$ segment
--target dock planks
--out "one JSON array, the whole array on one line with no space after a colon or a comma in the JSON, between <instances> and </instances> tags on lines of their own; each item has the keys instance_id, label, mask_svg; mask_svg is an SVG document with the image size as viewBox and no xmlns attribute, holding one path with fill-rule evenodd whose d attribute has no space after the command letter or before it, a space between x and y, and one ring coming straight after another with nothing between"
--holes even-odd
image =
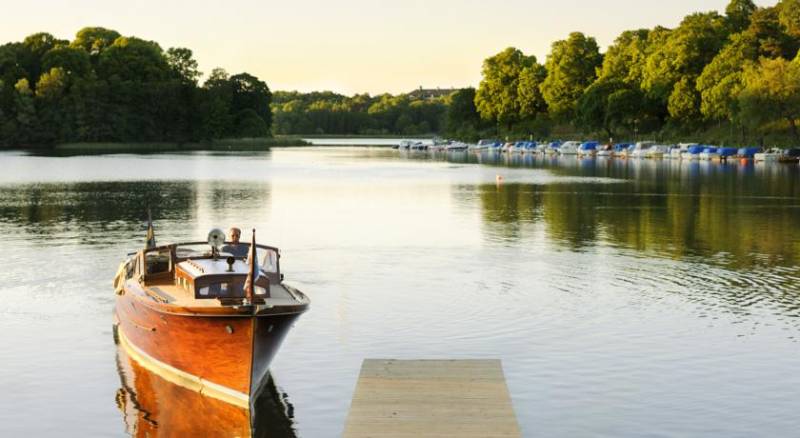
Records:
<instances>
[{"instance_id":1,"label":"dock planks","mask_svg":"<svg viewBox=\"0 0 800 438\"><path fill-rule=\"evenodd\" d=\"M505 380L500 360L396 360L368 359L363 362L344 432L344 438L427 437L520 437L520 433Z\"/></svg>"}]
</instances>

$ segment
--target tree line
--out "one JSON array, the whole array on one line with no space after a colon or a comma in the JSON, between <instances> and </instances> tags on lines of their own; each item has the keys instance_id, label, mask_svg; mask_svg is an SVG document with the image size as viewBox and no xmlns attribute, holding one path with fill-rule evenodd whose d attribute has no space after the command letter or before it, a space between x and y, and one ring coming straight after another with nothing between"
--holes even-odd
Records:
<instances>
[{"instance_id":1,"label":"tree line","mask_svg":"<svg viewBox=\"0 0 800 438\"><path fill-rule=\"evenodd\" d=\"M515 48L509 48L485 60L483 64L483 77L475 95L475 110L483 121L493 122L498 130L510 133L532 132L546 137L553 131L572 129L612 137L655 133L666 136L677 136L681 133L710 132L724 125L728 141L750 141L765 135L785 135L799 143L800 89L800 0L783 0L771 7L758 7L750 0L731 0L723 14L716 12L694 13L685 17L676 28L637 29L623 32L605 52L601 54L595 39L578 32L571 33L567 39L555 42L544 64Z\"/></svg>"},{"instance_id":2,"label":"tree line","mask_svg":"<svg viewBox=\"0 0 800 438\"><path fill-rule=\"evenodd\" d=\"M440 97L421 96L417 93L347 96L331 92L272 92L264 82L247 73L230 75L217 67L200 86L200 72L189 48L162 49L159 44L98 27L81 29L71 43L42 32L0 47L0 148L72 142L187 142L236 137L260 137L275 134L370 135L406 135L437 134L471 141L480 137L508 136L545 138L576 135L635 139L641 135L672 139L691 136L733 143L773 140L800 142L800 0L782 0L770 7L758 7L750 0L731 0L724 12L690 13L673 29L661 27L623 31L603 54L595 39L577 31L554 43L544 63L512 46L484 60L478 88L464 88Z\"/></svg>"},{"instance_id":3,"label":"tree line","mask_svg":"<svg viewBox=\"0 0 800 438\"><path fill-rule=\"evenodd\" d=\"M79 31L73 41L61 40L48 33L35 33L21 41L0 45L0 147L18 147L48 145L69 142L140 142L147 141L192 142L224 138L269 136L272 122L271 93L267 85L256 77L246 73L230 75L221 68L214 69L202 85L197 84L201 75L191 50L184 48L170 48L165 51L155 42L121 35L116 31L99 27L87 27Z\"/></svg>"},{"instance_id":4,"label":"tree line","mask_svg":"<svg viewBox=\"0 0 800 438\"><path fill-rule=\"evenodd\" d=\"M783 139L799 143L800 95L800 0L782 0L771 7L758 7L750 0L731 0L723 13L707 12L688 14L676 28L635 29L622 32L603 54L594 38L574 31L566 39L554 42L544 63L512 46L484 60L481 81L477 88L464 88L437 100L414 99L410 94L348 97L332 93L276 93L273 105L276 132L314 134L412 134L435 133L468 140L492 136L547 137L577 135L634 139L643 135L671 139L696 136L734 143L754 142L766 139Z\"/></svg>"},{"instance_id":5,"label":"tree line","mask_svg":"<svg viewBox=\"0 0 800 438\"><path fill-rule=\"evenodd\" d=\"M444 128L443 119L449 103L447 97L424 99L417 98L409 94L394 95L388 94L373 96L362 94L347 96L331 92L317 92L305 93L276 91L273 96L274 130L278 134L372 135L416 135L443 132Z\"/></svg>"}]
</instances>

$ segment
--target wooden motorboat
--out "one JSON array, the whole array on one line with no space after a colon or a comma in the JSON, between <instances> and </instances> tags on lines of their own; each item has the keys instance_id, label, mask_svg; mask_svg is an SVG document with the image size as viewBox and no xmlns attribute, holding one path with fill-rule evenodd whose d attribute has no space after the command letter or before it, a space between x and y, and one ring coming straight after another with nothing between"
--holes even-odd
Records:
<instances>
[{"instance_id":1,"label":"wooden motorboat","mask_svg":"<svg viewBox=\"0 0 800 438\"><path fill-rule=\"evenodd\" d=\"M252 242L225 246L222 230L212 230L207 242L194 242L155 246L151 226L148 236L148 247L135 253L121 265L114 283L117 296L115 310L115 337L128 354L154 371L185 387L238 406L247 407L257 396L267 378L270 363L295 320L309 308L309 299L301 292L285 284L279 268L279 249L255 243L255 229Z\"/></svg>"}]
</instances>

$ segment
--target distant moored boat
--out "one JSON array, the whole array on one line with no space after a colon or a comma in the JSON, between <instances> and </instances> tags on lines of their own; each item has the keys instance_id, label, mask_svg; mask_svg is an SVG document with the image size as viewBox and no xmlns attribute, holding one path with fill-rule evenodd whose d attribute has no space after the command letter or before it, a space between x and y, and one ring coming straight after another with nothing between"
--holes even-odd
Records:
<instances>
[{"instance_id":1,"label":"distant moored boat","mask_svg":"<svg viewBox=\"0 0 800 438\"><path fill-rule=\"evenodd\" d=\"M793 148L791 149L787 149L783 151L781 155L778 159L778 161L786 163L797 163L800 158L800 148Z\"/></svg>"},{"instance_id":2,"label":"distant moored boat","mask_svg":"<svg viewBox=\"0 0 800 438\"><path fill-rule=\"evenodd\" d=\"M764 152L756 153L754 156L754 161L759 162L777 162L782 155L782 151L777 148L773 148Z\"/></svg>"},{"instance_id":3,"label":"distant moored boat","mask_svg":"<svg viewBox=\"0 0 800 438\"><path fill-rule=\"evenodd\" d=\"M580 143L576 141L567 141L559 146L558 151L561 155L578 155L578 150Z\"/></svg>"}]
</instances>

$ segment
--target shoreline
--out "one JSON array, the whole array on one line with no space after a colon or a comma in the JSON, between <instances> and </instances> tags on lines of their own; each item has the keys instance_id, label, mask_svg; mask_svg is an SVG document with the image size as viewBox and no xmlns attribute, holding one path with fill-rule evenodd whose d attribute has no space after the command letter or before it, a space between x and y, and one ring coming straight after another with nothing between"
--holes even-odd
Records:
<instances>
[{"instance_id":1,"label":"shoreline","mask_svg":"<svg viewBox=\"0 0 800 438\"><path fill-rule=\"evenodd\" d=\"M277 137L273 138L242 138L213 140L205 142L93 142L61 143L49 148L21 148L25 150L30 150L74 152L86 151L91 152L169 152L192 151L249 151L268 150L273 147L290 146L310 146L311 144L298 137Z\"/></svg>"}]
</instances>

